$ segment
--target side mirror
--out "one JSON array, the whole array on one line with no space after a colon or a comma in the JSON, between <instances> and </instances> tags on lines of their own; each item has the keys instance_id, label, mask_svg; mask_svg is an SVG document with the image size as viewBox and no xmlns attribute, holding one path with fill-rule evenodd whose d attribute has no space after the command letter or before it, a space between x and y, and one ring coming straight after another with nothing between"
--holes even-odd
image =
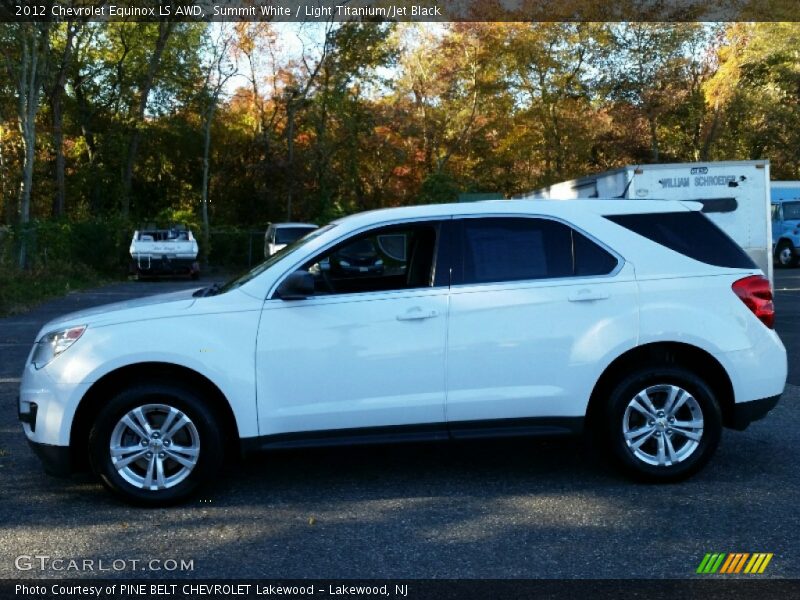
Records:
<instances>
[{"instance_id":1,"label":"side mirror","mask_svg":"<svg viewBox=\"0 0 800 600\"><path fill-rule=\"evenodd\" d=\"M314 295L315 287L313 275L303 270L299 270L292 273L281 283L276 292L276 297L285 300L301 300Z\"/></svg>"}]
</instances>

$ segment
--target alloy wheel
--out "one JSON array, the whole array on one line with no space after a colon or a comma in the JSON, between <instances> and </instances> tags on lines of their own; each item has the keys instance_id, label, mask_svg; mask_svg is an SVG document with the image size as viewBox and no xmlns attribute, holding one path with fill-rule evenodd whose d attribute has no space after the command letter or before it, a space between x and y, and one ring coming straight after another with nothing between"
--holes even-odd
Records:
<instances>
[{"instance_id":1,"label":"alloy wheel","mask_svg":"<svg viewBox=\"0 0 800 600\"><path fill-rule=\"evenodd\" d=\"M622 428L625 442L628 448L637 459L649 465L660 467L668 467L682 462L689 458L697 449L703 436L704 428L703 412L698 402L691 393L681 387L669 384L649 386L637 393L628 403L623 416Z\"/></svg>"},{"instance_id":2,"label":"alloy wheel","mask_svg":"<svg viewBox=\"0 0 800 600\"><path fill-rule=\"evenodd\" d=\"M121 417L111 433L109 448L111 463L123 479L135 487L145 490L160 490L174 487L186 479L196 467L200 451L200 436L192 420L182 411L164 404L148 404L134 408Z\"/></svg>"}]
</instances>

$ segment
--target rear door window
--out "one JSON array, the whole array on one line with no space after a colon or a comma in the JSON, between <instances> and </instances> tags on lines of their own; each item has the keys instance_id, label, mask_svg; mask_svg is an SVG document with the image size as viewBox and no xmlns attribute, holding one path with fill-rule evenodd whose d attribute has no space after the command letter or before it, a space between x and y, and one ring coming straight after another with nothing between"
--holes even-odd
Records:
<instances>
[{"instance_id":1,"label":"rear door window","mask_svg":"<svg viewBox=\"0 0 800 600\"><path fill-rule=\"evenodd\" d=\"M650 240L695 260L711 265L730 268L757 269L756 265L743 249L739 246L701 212L692 211L687 212L634 214L606 216L606 218Z\"/></svg>"},{"instance_id":2,"label":"rear door window","mask_svg":"<svg viewBox=\"0 0 800 600\"><path fill-rule=\"evenodd\" d=\"M547 219L507 217L462 219L461 250L461 264L454 274L454 283L470 284L602 275L612 272L618 264L617 258L581 233L560 222Z\"/></svg>"}]
</instances>

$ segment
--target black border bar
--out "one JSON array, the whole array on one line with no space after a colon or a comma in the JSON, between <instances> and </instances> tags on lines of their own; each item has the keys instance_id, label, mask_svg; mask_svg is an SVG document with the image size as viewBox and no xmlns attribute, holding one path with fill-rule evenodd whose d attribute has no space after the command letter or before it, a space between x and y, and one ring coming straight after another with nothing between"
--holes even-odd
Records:
<instances>
[{"instance_id":1,"label":"black border bar","mask_svg":"<svg viewBox=\"0 0 800 600\"><path fill-rule=\"evenodd\" d=\"M48 579L0 580L0 598L72 600L92 598L105 600L156 599L251 600L324 598L330 600L375 600L385 598L396 600L471 600L499 598L506 600L548 600L582 598L595 600L616 599L634 600L687 599L720 600L726 599L761 600L795 598L800 597L800 579L758 579L754 576L728 578L717 575L681 580L348 580L258 580L115 579Z\"/></svg>"},{"instance_id":2,"label":"black border bar","mask_svg":"<svg viewBox=\"0 0 800 600\"><path fill-rule=\"evenodd\" d=\"M800 21L800 2L796 0L0 0L0 22L31 22L79 20L101 22L121 21L142 22L162 21L297 22L360 21L367 22L534 22L625 21L658 22Z\"/></svg>"}]
</instances>

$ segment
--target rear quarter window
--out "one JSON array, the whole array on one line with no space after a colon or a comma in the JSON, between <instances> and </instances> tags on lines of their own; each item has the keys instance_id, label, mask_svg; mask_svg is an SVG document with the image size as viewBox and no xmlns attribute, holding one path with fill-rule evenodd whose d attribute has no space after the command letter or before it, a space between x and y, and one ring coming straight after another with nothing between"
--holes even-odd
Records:
<instances>
[{"instance_id":1,"label":"rear quarter window","mask_svg":"<svg viewBox=\"0 0 800 600\"><path fill-rule=\"evenodd\" d=\"M683 255L703 263L715 266L730 268L757 269L755 264L745 251L704 215L700 211L686 212L634 214L606 216L607 219L648 239Z\"/></svg>"}]
</instances>

